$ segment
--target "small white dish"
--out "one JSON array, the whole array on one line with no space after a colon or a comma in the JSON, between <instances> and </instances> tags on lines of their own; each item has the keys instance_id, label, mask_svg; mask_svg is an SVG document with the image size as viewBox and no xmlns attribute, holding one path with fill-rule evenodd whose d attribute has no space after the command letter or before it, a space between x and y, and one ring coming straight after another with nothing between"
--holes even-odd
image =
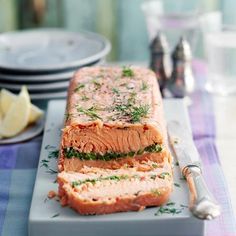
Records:
<instances>
[{"instance_id":1,"label":"small white dish","mask_svg":"<svg viewBox=\"0 0 236 236\"><path fill-rule=\"evenodd\" d=\"M0 139L0 145L6 144L10 144L17 143L29 140L37 136L42 132L44 127L44 123L45 119L43 118L42 118L35 123L31 125L30 125L23 131L18 135L12 138L8 138Z\"/></svg>"}]
</instances>

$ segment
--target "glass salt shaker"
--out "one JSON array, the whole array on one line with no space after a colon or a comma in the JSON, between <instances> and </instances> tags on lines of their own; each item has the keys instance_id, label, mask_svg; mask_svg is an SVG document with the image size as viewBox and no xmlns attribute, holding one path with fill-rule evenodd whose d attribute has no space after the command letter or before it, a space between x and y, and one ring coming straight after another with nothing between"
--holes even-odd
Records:
<instances>
[{"instance_id":1,"label":"glass salt shaker","mask_svg":"<svg viewBox=\"0 0 236 236\"><path fill-rule=\"evenodd\" d=\"M169 54L169 46L165 36L163 33L158 33L151 43L150 47L151 53L151 60L150 67L155 73L157 77L161 91L162 92L166 85L169 78L171 74L171 66Z\"/></svg>"}]
</instances>

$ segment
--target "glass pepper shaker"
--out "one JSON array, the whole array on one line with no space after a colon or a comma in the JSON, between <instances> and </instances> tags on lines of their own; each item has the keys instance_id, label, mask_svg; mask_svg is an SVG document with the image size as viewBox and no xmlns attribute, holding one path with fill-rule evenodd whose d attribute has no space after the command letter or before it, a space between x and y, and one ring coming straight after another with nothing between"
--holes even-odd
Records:
<instances>
[{"instance_id":1,"label":"glass pepper shaker","mask_svg":"<svg viewBox=\"0 0 236 236\"><path fill-rule=\"evenodd\" d=\"M189 43L182 37L181 37L173 53L172 52L173 69L171 77L169 82L169 86L168 87L174 97L178 97L181 98L185 96L189 93L193 92L194 88L194 79L192 71L192 55Z\"/></svg>"},{"instance_id":2,"label":"glass pepper shaker","mask_svg":"<svg viewBox=\"0 0 236 236\"><path fill-rule=\"evenodd\" d=\"M169 54L169 46L167 41L166 38L163 33L158 33L151 43L150 47L151 53L151 60L150 67L156 74L159 84L162 93L166 85L171 73L171 66Z\"/></svg>"}]
</instances>

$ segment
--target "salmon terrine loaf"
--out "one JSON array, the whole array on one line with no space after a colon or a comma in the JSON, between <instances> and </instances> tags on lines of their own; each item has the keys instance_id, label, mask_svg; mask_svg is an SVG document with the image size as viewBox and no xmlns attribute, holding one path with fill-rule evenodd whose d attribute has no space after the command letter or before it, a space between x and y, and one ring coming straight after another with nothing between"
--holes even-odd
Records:
<instances>
[{"instance_id":1,"label":"salmon terrine loaf","mask_svg":"<svg viewBox=\"0 0 236 236\"><path fill-rule=\"evenodd\" d=\"M84 167L96 167L108 169L118 169L124 165L128 167L140 166L142 169L142 162L151 161L162 163L166 159L170 162L171 160L167 145L167 135L163 113L162 100L156 78L154 73L148 69L136 67L90 67L81 69L75 74L69 85L65 124L62 134L60 149L60 156L58 165L59 171L73 171L78 172Z\"/></svg>"},{"instance_id":2,"label":"salmon terrine loaf","mask_svg":"<svg viewBox=\"0 0 236 236\"><path fill-rule=\"evenodd\" d=\"M59 195L62 206L68 205L74 209L79 213L84 215L105 214L117 212L134 211L138 211L142 210L147 206L158 206L163 204L167 201L172 190L172 170L170 165L166 160L161 165L149 162L150 167L150 171L139 171L136 167L128 168L123 167L115 170L92 167L85 167L81 169L81 172L62 172L58 174L59 191Z\"/></svg>"}]
</instances>

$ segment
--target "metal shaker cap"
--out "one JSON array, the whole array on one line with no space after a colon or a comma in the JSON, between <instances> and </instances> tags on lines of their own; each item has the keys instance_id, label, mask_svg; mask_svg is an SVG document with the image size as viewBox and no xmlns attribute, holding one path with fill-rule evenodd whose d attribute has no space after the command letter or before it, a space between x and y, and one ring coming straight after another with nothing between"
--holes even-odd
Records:
<instances>
[{"instance_id":1,"label":"metal shaker cap","mask_svg":"<svg viewBox=\"0 0 236 236\"><path fill-rule=\"evenodd\" d=\"M178 61L180 60L185 61L190 61L192 59L192 55L190 46L187 40L186 41L184 37L181 37L172 55L173 60Z\"/></svg>"},{"instance_id":2,"label":"metal shaker cap","mask_svg":"<svg viewBox=\"0 0 236 236\"><path fill-rule=\"evenodd\" d=\"M152 53L161 53L159 52L167 53L169 50L169 46L166 38L164 34L160 32L156 35L156 36L152 41L150 45L150 48Z\"/></svg>"}]
</instances>

